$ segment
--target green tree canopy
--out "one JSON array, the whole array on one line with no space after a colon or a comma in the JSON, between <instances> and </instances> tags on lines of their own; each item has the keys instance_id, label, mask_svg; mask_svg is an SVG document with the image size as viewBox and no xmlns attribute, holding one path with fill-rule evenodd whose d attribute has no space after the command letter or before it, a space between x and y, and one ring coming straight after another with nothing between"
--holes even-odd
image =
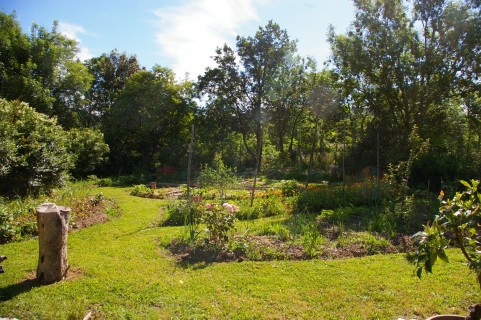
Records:
<instances>
[{"instance_id":1,"label":"green tree canopy","mask_svg":"<svg viewBox=\"0 0 481 320\"><path fill-rule=\"evenodd\" d=\"M135 170L152 170L157 166L166 165L178 165L186 153L193 110L190 88L192 84L176 82L174 74L171 70L157 66L151 71L139 71L127 79L125 87L119 94L106 121L105 129L106 139L111 149L111 159L113 167L120 172L131 172Z\"/></svg>"}]
</instances>

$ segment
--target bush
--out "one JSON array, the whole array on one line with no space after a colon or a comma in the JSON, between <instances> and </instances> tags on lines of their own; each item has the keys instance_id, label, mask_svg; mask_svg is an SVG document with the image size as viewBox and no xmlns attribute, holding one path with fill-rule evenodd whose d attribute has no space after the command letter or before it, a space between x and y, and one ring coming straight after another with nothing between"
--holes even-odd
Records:
<instances>
[{"instance_id":1,"label":"bush","mask_svg":"<svg viewBox=\"0 0 481 320\"><path fill-rule=\"evenodd\" d=\"M200 174L197 181L200 186L204 188L207 187L212 187L218 189L221 198L225 198L225 191L237 182L236 176L235 175L230 168L226 167L223 162L220 154L216 154L214 158L213 168L207 166L203 166Z\"/></svg>"},{"instance_id":2,"label":"bush","mask_svg":"<svg viewBox=\"0 0 481 320\"><path fill-rule=\"evenodd\" d=\"M325 185L312 187L305 190L300 194L297 203L297 207L298 211L318 212L324 210L332 210L340 207L359 206L371 206L381 204L384 200L391 199L397 196L389 186L383 182L370 181L370 182L359 183L343 186L342 185L330 186Z\"/></svg>"},{"instance_id":3,"label":"bush","mask_svg":"<svg viewBox=\"0 0 481 320\"><path fill-rule=\"evenodd\" d=\"M282 181L281 186L280 185L282 192L283 196L288 197L295 196L300 193L301 189L301 186L294 180L284 180L286 181Z\"/></svg>"},{"instance_id":4,"label":"bush","mask_svg":"<svg viewBox=\"0 0 481 320\"><path fill-rule=\"evenodd\" d=\"M8 212L5 210L0 210L0 244L2 244L10 241L14 239L17 233L14 223L13 215Z\"/></svg>"},{"instance_id":5,"label":"bush","mask_svg":"<svg viewBox=\"0 0 481 320\"><path fill-rule=\"evenodd\" d=\"M189 217L194 217L194 223L196 223L199 218L200 213L197 206L191 204L187 201L175 201L170 203L169 203L165 212L163 221L162 225L167 226L183 226L189 224Z\"/></svg>"},{"instance_id":6,"label":"bush","mask_svg":"<svg viewBox=\"0 0 481 320\"><path fill-rule=\"evenodd\" d=\"M229 239L229 233L235 229L235 212L239 209L237 206L226 203L224 203L222 208L216 204L207 204L206 209L201 216L201 221L205 224L209 242L217 246L221 246L227 243Z\"/></svg>"},{"instance_id":7,"label":"bush","mask_svg":"<svg viewBox=\"0 0 481 320\"><path fill-rule=\"evenodd\" d=\"M97 130L85 128L83 129L72 129L67 133L68 141L68 151L73 155L74 166L71 171L73 176L78 178L85 177L89 174L93 173L98 166L104 163L109 152L109 146L105 143L103 133Z\"/></svg>"},{"instance_id":8,"label":"bush","mask_svg":"<svg viewBox=\"0 0 481 320\"><path fill-rule=\"evenodd\" d=\"M237 212L236 217L240 220L250 220L278 215L286 213L286 205L278 198L261 198L255 200L253 205L251 208L247 203Z\"/></svg>"},{"instance_id":9,"label":"bush","mask_svg":"<svg viewBox=\"0 0 481 320\"><path fill-rule=\"evenodd\" d=\"M144 185L137 185L131 190L130 195L147 198L150 198L154 196L154 190Z\"/></svg>"},{"instance_id":10,"label":"bush","mask_svg":"<svg viewBox=\"0 0 481 320\"><path fill-rule=\"evenodd\" d=\"M57 124L55 119L50 119L46 116L37 112L27 104L17 101L9 102L0 98L0 194L7 196L35 194L50 190L56 186L62 185L66 180L71 163L71 157L67 149L67 141L65 131Z\"/></svg>"}]
</instances>

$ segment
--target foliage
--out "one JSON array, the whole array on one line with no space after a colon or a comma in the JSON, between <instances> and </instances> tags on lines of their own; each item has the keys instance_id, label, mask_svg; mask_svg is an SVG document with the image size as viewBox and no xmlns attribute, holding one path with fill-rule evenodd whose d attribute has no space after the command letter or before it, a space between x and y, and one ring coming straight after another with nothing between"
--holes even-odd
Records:
<instances>
[{"instance_id":1,"label":"foliage","mask_svg":"<svg viewBox=\"0 0 481 320\"><path fill-rule=\"evenodd\" d=\"M241 220L247 220L258 219L260 218L274 216L282 214L289 213L289 206L284 202L282 198L272 197L258 197L251 207L246 201L241 209L236 213L236 217Z\"/></svg>"},{"instance_id":2,"label":"foliage","mask_svg":"<svg viewBox=\"0 0 481 320\"><path fill-rule=\"evenodd\" d=\"M466 111L475 115L478 104L468 92L476 91L478 86L479 58L476 53L479 47L479 10L471 6L470 1L414 1L412 6L407 6L405 1L395 0L380 1L358 0L354 2L356 14L354 21L345 34L335 34L332 28L329 33L332 53L330 64L339 91L345 104L344 108L347 142L351 145L347 159L354 170L360 170L364 165L377 163L377 159L384 168L386 164L406 162L412 149L408 140L415 127L422 141L430 141L430 152L423 156L423 167L417 167L416 173L422 174L426 180L439 181L440 176L454 178L471 165L479 150L474 151L473 139L479 136L479 127L467 122Z\"/></svg>"},{"instance_id":3,"label":"foliage","mask_svg":"<svg viewBox=\"0 0 481 320\"><path fill-rule=\"evenodd\" d=\"M14 218L12 214L3 208L0 212L0 244L2 244L13 240L15 237L17 233L14 222Z\"/></svg>"},{"instance_id":4,"label":"foliage","mask_svg":"<svg viewBox=\"0 0 481 320\"><path fill-rule=\"evenodd\" d=\"M299 196L297 202L297 210L302 211L306 210L312 212L328 209L332 210L340 207L357 206L372 206L380 203L384 200L395 196L388 184L382 181L367 181L369 182L357 183L343 186L341 185L323 185L313 186L303 191Z\"/></svg>"},{"instance_id":5,"label":"foliage","mask_svg":"<svg viewBox=\"0 0 481 320\"><path fill-rule=\"evenodd\" d=\"M305 225L303 229L303 233L301 239L302 244L305 251L309 257L314 258L318 255L318 245L323 242L323 238L318 229L316 223L311 223L306 225Z\"/></svg>"},{"instance_id":6,"label":"foliage","mask_svg":"<svg viewBox=\"0 0 481 320\"><path fill-rule=\"evenodd\" d=\"M6 242L25 239L37 235L36 208L39 204L46 202L51 202L71 208L70 226L75 227L77 221L86 218L92 217L101 206L106 212L109 219L120 215L115 206L111 204L101 193L96 193L95 189L88 183L80 182L70 183L63 187L51 190L48 194L42 194L35 196L28 196L12 198L0 198L0 234L3 234L1 242Z\"/></svg>"},{"instance_id":7,"label":"foliage","mask_svg":"<svg viewBox=\"0 0 481 320\"><path fill-rule=\"evenodd\" d=\"M207 108L214 110L213 114L218 113L227 116L219 123L214 124L224 126L226 120L232 124L232 130L242 133L242 143L250 158L256 163L255 168L261 163L263 144L265 108L272 105L270 104L274 89L273 83L286 65L286 60L291 60L296 50L296 43L290 40L286 31L281 29L276 23L269 21L265 27L260 27L254 37L247 37L237 36L235 50L226 45L216 50L216 54L213 58L217 65L215 68L208 68L204 75L200 77L198 85L199 91L207 95L208 100ZM248 140L253 137L253 141Z\"/></svg>"},{"instance_id":8,"label":"foliage","mask_svg":"<svg viewBox=\"0 0 481 320\"><path fill-rule=\"evenodd\" d=\"M156 66L152 71L143 70L135 73L126 80L125 87L117 96L114 104L104 122L103 130L106 141L110 148L111 171L128 173L137 172L151 172L165 164L179 166L185 155L186 146L189 140L192 105L189 82L181 83L175 80L175 74L169 69Z\"/></svg>"},{"instance_id":9,"label":"foliage","mask_svg":"<svg viewBox=\"0 0 481 320\"><path fill-rule=\"evenodd\" d=\"M235 212L240 209L236 206L228 203L224 203L221 208L218 204L207 204L206 209L201 216L201 222L205 224L209 242L218 246L224 245L228 242L229 238L229 234L235 229Z\"/></svg>"},{"instance_id":10,"label":"foliage","mask_svg":"<svg viewBox=\"0 0 481 320\"><path fill-rule=\"evenodd\" d=\"M126 53L120 53L115 49L108 54L104 54L86 61L86 66L89 72L93 77L93 81L88 93L88 97L90 101L85 119L86 127L94 127L103 121L111 110L117 96L125 87L128 78L142 69L138 61L135 56L130 56Z\"/></svg>"},{"instance_id":11,"label":"foliage","mask_svg":"<svg viewBox=\"0 0 481 320\"><path fill-rule=\"evenodd\" d=\"M187 201L178 200L169 203L164 214L162 225L167 226L187 226L190 221L190 217L194 217L193 223L197 223L200 219L201 211L195 208L192 204Z\"/></svg>"},{"instance_id":12,"label":"foliage","mask_svg":"<svg viewBox=\"0 0 481 320\"><path fill-rule=\"evenodd\" d=\"M142 184L140 185L135 185L130 192L131 195L136 196L142 197L151 198L154 196L154 189L148 187Z\"/></svg>"},{"instance_id":13,"label":"foliage","mask_svg":"<svg viewBox=\"0 0 481 320\"><path fill-rule=\"evenodd\" d=\"M461 180L465 190L456 194L452 199L442 200L439 213L431 224L426 224L423 231L419 232L414 236L417 245L416 258L417 275L421 278L423 270L428 273L432 273L432 269L438 258L446 262L448 258L445 251L449 243L451 238L459 248L467 262L470 269L474 270L479 285L481 288L481 251L479 250L480 236L480 220L481 214L480 210L481 206L481 194L478 189L479 184L479 180L472 180L469 182ZM442 199L444 195L441 193L440 198Z\"/></svg>"},{"instance_id":14,"label":"foliage","mask_svg":"<svg viewBox=\"0 0 481 320\"><path fill-rule=\"evenodd\" d=\"M72 129L67 132L68 146L68 151L72 154L74 165L71 171L74 177L81 178L93 173L96 169L106 161L109 151L109 147L104 141L104 135L98 130L86 128L82 129Z\"/></svg>"},{"instance_id":15,"label":"foliage","mask_svg":"<svg viewBox=\"0 0 481 320\"><path fill-rule=\"evenodd\" d=\"M237 182L237 178L230 168L225 166L221 156L219 153L216 153L214 157L212 168L206 165L203 166L198 178L197 181L200 186L204 188L209 187L215 188L219 191L219 196L221 199L225 198L225 194L227 189L231 187Z\"/></svg>"},{"instance_id":16,"label":"foliage","mask_svg":"<svg viewBox=\"0 0 481 320\"><path fill-rule=\"evenodd\" d=\"M66 134L57 124L54 119L49 119L44 115L36 112L26 104L17 101L9 102L0 98L0 194L9 196L18 195L25 195L29 193L38 194L51 189L64 183L71 165L71 156L68 152Z\"/></svg>"},{"instance_id":17,"label":"foliage","mask_svg":"<svg viewBox=\"0 0 481 320\"><path fill-rule=\"evenodd\" d=\"M294 180L283 180L280 187L283 195L285 197L289 197L298 195L300 193L301 189L300 185Z\"/></svg>"},{"instance_id":18,"label":"foliage","mask_svg":"<svg viewBox=\"0 0 481 320\"><path fill-rule=\"evenodd\" d=\"M290 232L288 228L283 224L279 223L273 223L269 224L265 224L262 229L257 233L260 235L268 235L277 237L279 240L284 242L290 239Z\"/></svg>"}]
</instances>

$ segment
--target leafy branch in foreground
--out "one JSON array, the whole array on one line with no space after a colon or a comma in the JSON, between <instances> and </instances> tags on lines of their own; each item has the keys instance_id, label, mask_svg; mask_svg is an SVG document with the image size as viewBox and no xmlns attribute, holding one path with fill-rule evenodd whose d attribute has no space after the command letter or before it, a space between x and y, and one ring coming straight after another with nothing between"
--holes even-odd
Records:
<instances>
[{"instance_id":1,"label":"leafy branch in foreground","mask_svg":"<svg viewBox=\"0 0 481 320\"><path fill-rule=\"evenodd\" d=\"M414 235L417 247L415 263L416 263L418 277L422 277L422 271L432 273L432 268L438 258L448 263L448 259L445 250L452 239L456 246L460 249L468 264L469 268L475 271L478 282L481 288L481 215L480 211L481 201L481 194L478 190L479 180L471 180L470 182L464 181L459 181L465 186L466 190L462 192L457 192L453 199L443 200L444 194L442 191L440 195L441 205L438 214L432 224L428 224L424 226L424 230Z\"/></svg>"}]
</instances>

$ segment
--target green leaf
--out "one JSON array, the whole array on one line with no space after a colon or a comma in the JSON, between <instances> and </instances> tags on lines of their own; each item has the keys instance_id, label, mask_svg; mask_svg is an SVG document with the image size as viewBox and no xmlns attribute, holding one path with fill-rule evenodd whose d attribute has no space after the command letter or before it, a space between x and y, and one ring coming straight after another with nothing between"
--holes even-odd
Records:
<instances>
[{"instance_id":1,"label":"green leaf","mask_svg":"<svg viewBox=\"0 0 481 320\"><path fill-rule=\"evenodd\" d=\"M421 279L422 275L423 267L421 266L422 267L418 267L416 273L418 278Z\"/></svg>"},{"instance_id":2,"label":"green leaf","mask_svg":"<svg viewBox=\"0 0 481 320\"><path fill-rule=\"evenodd\" d=\"M460 180L460 183L464 185L465 187L470 188L471 188L471 185L467 182L463 180Z\"/></svg>"},{"instance_id":3,"label":"green leaf","mask_svg":"<svg viewBox=\"0 0 481 320\"><path fill-rule=\"evenodd\" d=\"M447 263L449 263L449 259L445 252L443 251L445 250L440 250L438 253L439 258L443 261Z\"/></svg>"}]
</instances>

